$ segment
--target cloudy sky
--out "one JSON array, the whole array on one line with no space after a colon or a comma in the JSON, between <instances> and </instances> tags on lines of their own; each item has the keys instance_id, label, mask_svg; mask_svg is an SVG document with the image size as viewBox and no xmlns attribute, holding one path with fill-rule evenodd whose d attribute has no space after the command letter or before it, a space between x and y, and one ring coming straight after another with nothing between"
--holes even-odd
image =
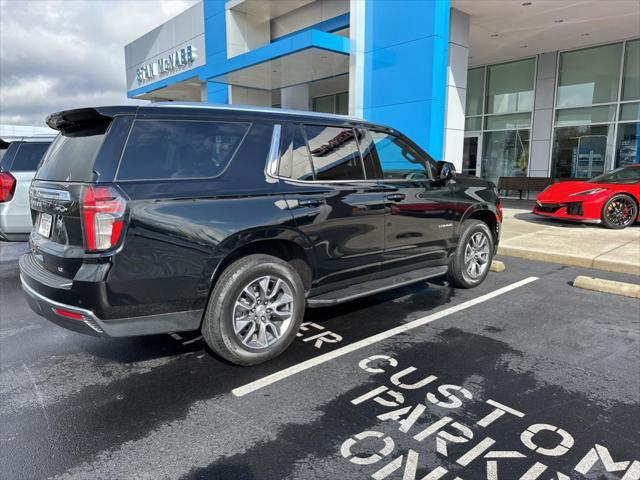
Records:
<instances>
[{"instance_id":1,"label":"cloudy sky","mask_svg":"<svg viewBox=\"0 0 640 480\"><path fill-rule=\"evenodd\" d=\"M198 0L0 0L0 124L43 125L46 115L59 110L83 106L127 103L125 81L124 46L133 40L194 4Z\"/></svg>"}]
</instances>

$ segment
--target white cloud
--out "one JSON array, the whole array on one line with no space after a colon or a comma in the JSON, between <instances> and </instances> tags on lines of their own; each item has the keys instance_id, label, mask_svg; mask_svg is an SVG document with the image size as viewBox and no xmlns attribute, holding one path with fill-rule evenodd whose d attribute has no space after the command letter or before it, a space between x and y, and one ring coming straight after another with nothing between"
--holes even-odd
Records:
<instances>
[{"instance_id":1,"label":"white cloud","mask_svg":"<svg viewBox=\"0 0 640 480\"><path fill-rule=\"evenodd\" d=\"M197 2L192 0L0 0L0 123L13 123L41 125L48 114L64 109L84 106L131 103L126 96L124 46Z\"/></svg>"}]
</instances>

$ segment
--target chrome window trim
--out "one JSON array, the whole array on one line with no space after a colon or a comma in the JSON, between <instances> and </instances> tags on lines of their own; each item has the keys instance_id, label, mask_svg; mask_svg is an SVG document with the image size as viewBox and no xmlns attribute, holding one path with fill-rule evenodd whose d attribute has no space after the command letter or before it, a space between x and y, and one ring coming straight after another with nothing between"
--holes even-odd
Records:
<instances>
[{"instance_id":1,"label":"chrome window trim","mask_svg":"<svg viewBox=\"0 0 640 480\"><path fill-rule=\"evenodd\" d=\"M274 124L272 134L266 168L266 172L268 176L275 178L279 178L278 174L279 170L280 148L281 140L282 124Z\"/></svg>"}]
</instances>

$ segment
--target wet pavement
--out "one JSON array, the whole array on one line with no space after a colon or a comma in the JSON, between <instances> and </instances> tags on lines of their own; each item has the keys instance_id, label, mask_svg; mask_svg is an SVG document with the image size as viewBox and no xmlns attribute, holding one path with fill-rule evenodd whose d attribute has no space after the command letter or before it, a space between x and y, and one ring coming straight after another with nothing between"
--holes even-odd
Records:
<instances>
[{"instance_id":1,"label":"wet pavement","mask_svg":"<svg viewBox=\"0 0 640 480\"><path fill-rule=\"evenodd\" d=\"M213 356L196 333L121 339L99 339L65 331L30 312L20 290L16 260L23 246L1 244L0 261L0 479L66 478L71 479L354 479L358 478L447 480L506 479L639 479L640 473L640 304L638 300L576 289L569 284L578 274L638 282L638 277L508 258L506 272L492 273L484 284L473 290L452 290L443 279L382 294L337 308L309 310L299 337L286 353L268 364L249 368L235 367ZM398 326L416 327L398 333ZM252 383L270 378L267 385ZM533 276L527 284L516 283Z\"/></svg>"}]
</instances>

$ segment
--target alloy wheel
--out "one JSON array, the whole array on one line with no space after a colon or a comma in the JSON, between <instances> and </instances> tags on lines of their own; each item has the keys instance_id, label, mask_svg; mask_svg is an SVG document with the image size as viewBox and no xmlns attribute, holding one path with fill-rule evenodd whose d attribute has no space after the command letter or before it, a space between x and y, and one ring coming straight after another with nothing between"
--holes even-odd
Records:
<instances>
[{"instance_id":1,"label":"alloy wheel","mask_svg":"<svg viewBox=\"0 0 640 480\"><path fill-rule=\"evenodd\" d=\"M464 267L467 275L472 279L476 279L482 276L488 267L489 257L490 256L489 241L484 232L475 232L469 239L465 247L464 258Z\"/></svg>"},{"instance_id":2,"label":"alloy wheel","mask_svg":"<svg viewBox=\"0 0 640 480\"><path fill-rule=\"evenodd\" d=\"M626 227L633 221L636 215L636 205L631 199L625 196L619 196L613 198L609 203L606 208L605 214L608 221L612 224L618 227Z\"/></svg>"},{"instance_id":3,"label":"alloy wheel","mask_svg":"<svg viewBox=\"0 0 640 480\"><path fill-rule=\"evenodd\" d=\"M236 337L243 345L252 349L260 350L268 348L280 339L288 330L292 322L294 307L294 299L290 286L283 280L275 276L263 276L248 283L242 290L236 299L233 312L233 326Z\"/></svg>"}]
</instances>

